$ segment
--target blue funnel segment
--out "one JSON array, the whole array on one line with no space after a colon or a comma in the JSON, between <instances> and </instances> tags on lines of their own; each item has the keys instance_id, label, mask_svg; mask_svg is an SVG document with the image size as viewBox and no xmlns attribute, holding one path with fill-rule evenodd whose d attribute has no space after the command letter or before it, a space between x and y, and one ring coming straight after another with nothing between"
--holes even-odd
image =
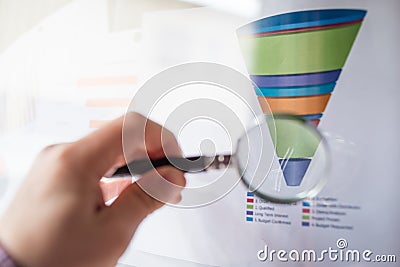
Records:
<instances>
[{"instance_id":1,"label":"blue funnel segment","mask_svg":"<svg viewBox=\"0 0 400 267\"><path fill-rule=\"evenodd\" d=\"M286 182L287 186L299 186L301 183L303 179L311 161L311 159L307 158L289 158L287 159L279 159L279 163L280 163L284 178Z\"/></svg>"},{"instance_id":2,"label":"blue funnel segment","mask_svg":"<svg viewBox=\"0 0 400 267\"><path fill-rule=\"evenodd\" d=\"M310 27L314 27L332 25L351 22L363 19L366 14L366 10L337 9L328 9L324 10L317 10L301 11L284 14L280 14L262 19L243 26L237 30L240 35L247 34L253 34L271 32L285 30L290 30Z\"/></svg>"}]
</instances>

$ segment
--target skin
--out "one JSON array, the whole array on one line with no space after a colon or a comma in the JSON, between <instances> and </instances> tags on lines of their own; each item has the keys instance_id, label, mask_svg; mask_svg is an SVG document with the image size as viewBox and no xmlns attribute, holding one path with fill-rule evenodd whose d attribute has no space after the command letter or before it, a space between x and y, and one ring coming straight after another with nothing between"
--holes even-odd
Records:
<instances>
[{"instance_id":1,"label":"skin","mask_svg":"<svg viewBox=\"0 0 400 267\"><path fill-rule=\"evenodd\" d=\"M111 173L119 166L125 164L122 141L123 118L119 118L93 133L76 142L51 146L43 150L37 157L24 182L0 221L0 243L19 265L31 267L64 266L115 266L119 258L124 252L140 223L151 213L165 204L145 193L137 183L132 184L130 179L122 179L110 181L99 181L103 176ZM128 161L148 155L152 158L158 158L167 155L180 155L181 151L173 135L159 125L136 113L130 113L125 117L124 138L128 135L129 151L125 150L125 156ZM162 193L162 198L176 204L181 198L180 192L185 185L185 179L182 172L172 167L161 167L142 176L140 181L145 183L159 180L160 177L175 185L173 189L160 185L157 191ZM118 196L110 206L105 205L105 200Z\"/></svg>"}]
</instances>

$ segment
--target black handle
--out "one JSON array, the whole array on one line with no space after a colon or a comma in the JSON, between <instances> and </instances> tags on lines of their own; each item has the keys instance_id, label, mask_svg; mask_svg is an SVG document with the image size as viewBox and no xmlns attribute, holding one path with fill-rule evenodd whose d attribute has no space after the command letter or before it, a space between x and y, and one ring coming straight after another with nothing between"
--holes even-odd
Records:
<instances>
[{"instance_id":1,"label":"black handle","mask_svg":"<svg viewBox=\"0 0 400 267\"><path fill-rule=\"evenodd\" d=\"M209 164L213 161L214 157L210 158L205 156L197 156L188 158L180 157L167 157L156 159L145 159L135 160L117 169L114 174L111 175L111 177L117 177L135 175L140 175L158 167L165 166L173 166L185 172L195 172L204 170Z\"/></svg>"}]
</instances>

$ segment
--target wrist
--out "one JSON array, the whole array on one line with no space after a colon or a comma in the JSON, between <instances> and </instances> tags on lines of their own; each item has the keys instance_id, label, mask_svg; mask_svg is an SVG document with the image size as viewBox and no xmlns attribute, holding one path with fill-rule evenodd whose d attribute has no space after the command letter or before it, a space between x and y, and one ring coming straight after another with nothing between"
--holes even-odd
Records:
<instances>
[{"instance_id":1,"label":"wrist","mask_svg":"<svg viewBox=\"0 0 400 267\"><path fill-rule=\"evenodd\" d=\"M16 263L14 261L2 245L0 242L0 267L17 267Z\"/></svg>"}]
</instances>

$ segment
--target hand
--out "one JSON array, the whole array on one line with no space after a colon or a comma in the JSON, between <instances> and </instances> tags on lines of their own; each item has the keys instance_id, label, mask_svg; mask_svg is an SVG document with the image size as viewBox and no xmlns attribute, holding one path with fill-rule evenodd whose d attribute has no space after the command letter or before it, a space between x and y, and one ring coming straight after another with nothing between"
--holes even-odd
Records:
<instances>
[{"instance_id":1,"label":"hand","mask_svg":"<svg viewBox=\"0 0 400 267\"><path fill-rule=\"evenodd\" d=\"M130 179L102 183L103 192L99 181L107 172L125 164L122 143L122 133L123 119L120 118L77 142L52 146L43 150L36 159L25 180L8 209L0 221L0 242L19 265L31 267L66 266L114 266L128 245L138 226L147 215L161 207L163 203L146 194L137 183L131 183ZM176 141L172 134L157 124L136 113L129 113L126 117L124 129L124 151L128 161L148 155L153 159L167 155L180 155L180 150ZM162 195L162 199L175 203L180 200L180 193L185 184L183 173L173 167L162 167L141 177L140 182L157 187L157 193ZM103 203L116 195L120 195L109 207ZM156 184L162 180L178 186L170 187Z\"/></svg>"}]
</instances>

